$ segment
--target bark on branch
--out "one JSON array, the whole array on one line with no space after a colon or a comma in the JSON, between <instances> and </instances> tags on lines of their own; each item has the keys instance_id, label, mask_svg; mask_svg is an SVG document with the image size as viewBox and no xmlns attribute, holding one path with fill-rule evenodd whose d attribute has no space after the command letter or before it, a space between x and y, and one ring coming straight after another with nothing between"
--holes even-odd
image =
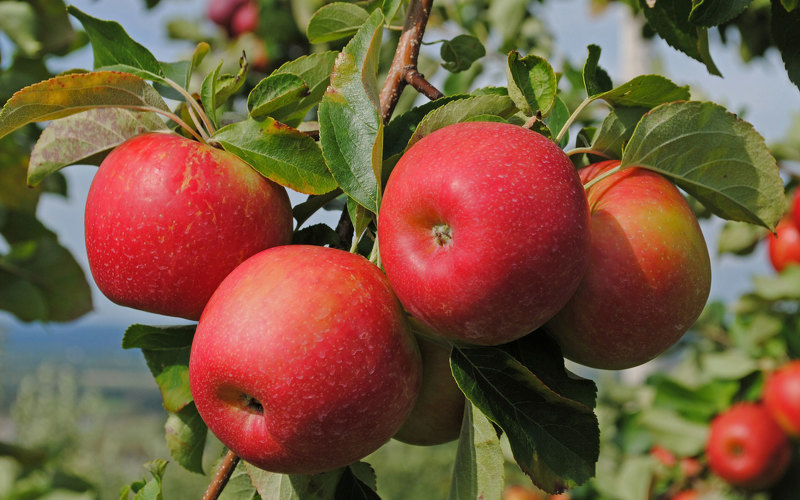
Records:
<instances>
[{"instance_id":1,"label":"bark on branch","mask_svg":"<svg viewBox=\"0 0 800 500\"><path fill-rule=\"evenodd\" d=\"M219 497L237 465L240 459L234 452L229 450L223 458L214 476L201 500L215 500Z\"/></svg>"}]
</instances>

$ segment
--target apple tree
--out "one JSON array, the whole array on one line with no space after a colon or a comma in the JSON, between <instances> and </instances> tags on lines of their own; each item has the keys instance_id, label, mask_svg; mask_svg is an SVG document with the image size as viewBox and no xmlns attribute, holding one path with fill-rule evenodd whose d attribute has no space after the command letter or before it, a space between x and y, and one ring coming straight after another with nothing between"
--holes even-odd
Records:
<instances>
[{"instance_id":1,"label":"apple tree","mask_svg":"<svg viewBox=\"0 0 800 500\"><path fill-rule=\"evenodd\" d=\"M654 421L670 437L687 458L698 456L706 430L691 417L709 418L737 399L755 399L758 374L750 356L729 347L725 315L715 305L702 312L710 282L708 252L692 208L735 223L748 237L775 229L785 210L784 186L776 159L752 125L717 103L691 100L690 89L654 73L615 84L601 65L601 47L590 44L583 66L556 68L533 49L548 38L524 2L393 0L352 2L215 1L212 19L230 37L256 42L261 58L245 50L234 67L224 66L217 48L189 24L173 23L172 33L198 42L187 60L163 63L120 26L58 1L44 2L69 27L68 14L81 25L94 54L94 68L52 76L43 72L15 84L0 114L0 136L11 145L13 165L27 164L27 184L54 190L62 167L85 163L101 165L87 205L87 245L93 277L105 294L120 304L191 320L181 327L133 325L124 333L122 348L141 349L168 411L165 436L172 460L190 471L209 475L208 498L380 498L375 470L362 459L393 436L422 445L458 439L450 498L501 498L505 447L537 488L551 495L572 489L576 498L646 498L652 493L671 494L673 485L656 490L656 472L626 455L638 429L617 394L599 392L595 382L572 374L564 358L598 368L619 369L647 362L677 342L699 317L694 329L720 368L738 370L727 383L717 377L696 388L661 373L648 381L655 389ZM59 250L51 232L30 221L36 192L3 188L2 234L12 249L1 261L3 306L25 320L69 320L87 311L88 288L73 260ZM708 46L709 27L745 29L747 18L770 8L769 41L780 49L790 79L798 84L796 42L800 21L796 2L626 1L647 20L648 30L716 72ZM440 66L450 73L440 90L424 76L420 52L427 26L451 22L464 32L440 43ZM160 498L166 461L157 459L146 465L151 476L123 487L122 498ZM505 79L474 89L486 45L504 52ZM209 428L229 448L209 472L202 467ZM776 307L759 319L773 325L783 297L756 296L757 308ZM339 211L337 227L307 222L321 210ZM769 346L795 357L791 338L779 336ZM276 193L262 214L253 207L266 189ZM279 236L248 246L258 232L274 228ZM308 196L289 207L286 189ZM765 50L743 36L750 55ZM27 31L14 41L33 44ZM611 465L626 454L622 469Z\"/></svg>"}]
</instances>

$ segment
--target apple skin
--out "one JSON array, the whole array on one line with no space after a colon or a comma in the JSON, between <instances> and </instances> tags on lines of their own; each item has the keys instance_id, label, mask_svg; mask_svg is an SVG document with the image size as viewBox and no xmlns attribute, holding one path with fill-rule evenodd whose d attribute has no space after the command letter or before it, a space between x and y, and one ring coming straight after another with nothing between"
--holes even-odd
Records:
<instances>
[{"instance_id":1,"label":"apple skin","mask_svg":"<svg viewBox=\"0 0 800 500\"><path fill-rule=\"evenodd\" d=\"M256 32L259 26L259 10L257 5L253 2L248 2L237 9L233 15L230 25L232 34L235 36L239 36L245 33L251 33Z\"/></svg>"},{"instance_id":2,"label":"apple skin","mask_svg":"<svg viewBox=\"0 0 800 500\"><path fill-rule=\"evenodd\" d=\"M780 272L790 264L800 264L800 232L794 220L789 217L785 217L776 226L775 233L768 236L768 251L770 260L773 267L776 271Z\"/></svg>"},{"instance_id":3,"label":"apple skin","mask_svg":"<svg viewBox=\"0 0 800 500\"><path fill-rule=\"evenodd\" d=\"M696 490L684 490L673 496L671 500L697 500L699 497L699 492Z\"/></svg>"},{"instance_id":4,"label":"apple skin","mask_svg":"<svg viewBox=\"0 0 800 500\"><path fill-rule=\"evenodd\" d=\"M765 489L774 484L783 476L791 460L791 449L788 437L763 405L752 403L737 403L724 412L718 415L712 420L706 450L709 466L715 474L732 485L750 490L758 490Z\"/></svg>"},{"instance_id":5,"label":"apple skin","mask_svg":"<svg viewBox=\"0 0 800 500\"><path fill-rule=\"evenodd\" d=\"M570 302L545 326L560 345L565 357L580 364L601 369L625 369L647 362L677 342L701 313L710 292L711 274L708 250L697 220L680 192L661 175L638 168L629 168L600 181L588 189L587 193L591 214L591 244L588 269ZM618 164L618 160L589 165L579 172L584 183Z\"/></svg>"},{"instance_id":6,"label":"apple skin","mask_svg":"<svg viewBox=\"0 0 800 500\"><path fill-rule=\"evenodd\" d=\"M381 257L387 275L402 304L416 318L443 337L472 344L493 345L511 342L537 329L564 305L576 288L586 268L589 238L587 203L578 175L568 157L551 140L522 127L503 123L469 122L446 126L421 139L404 153L389 177L380 210L378 228Z\"/></svg>"},{"instance_id":7,"label":"apple skin","mask_svg":"<svg viewBox=\"0 0 800 500\"><path fill-rule=\"evenodd\" d=\"M411 413L394 438L404 443L425 446L436 445L452 441L459 438L465 405L465 397L454 380L449 362L450 348L438 344L421 336L416 336L422 359L423 378L418 398Z\"/></svg>"},{"instance_id":8,"label":"apple skin","mask_svg":"<svg viewBox=\"0 0 800 500\"><path fill-rule=\"evenodd\" d=\"M146 311L197 320L213 292L225 276L248 257L266 248L289 243L292 231L291 205L284 188L268 180L230 153L170 133L149 133L132 138L116 148L102 162L92 182L86 203L85 222L85 240L91 273L100 290L114 303Z\"/></svg>"},{"instance_id":9,"label":"apple skin","mask_svg":"<svg viewBox=\"0 0 800 500\"><path fill-rule=\"evenodd\" d=\"M207 12L208 19L218 25L227 29L230 25L230 24L237 10L251 0L211 0L208 5Z\"/></svg>"},{"instance_id":10,"label":"apple skin","mask_svg":"<svg viewBox=\"0 0 800 500\"><path fill-rule=\"evenodd\" d=\"M765 384L762 397L765 406L788 435L795 437L800 437L800 360L787 363L769 375Z\"/></svg>"},{"instance_id":11,"label":"apple skin","mask_svg":"<svg viewBox=\"0 0 800 500\"><path fill-rule=\"evenodd\" d=\"M381 271L361 256L329 248L291 244L266 250L245 261L224 280L203 311L192 345L189 366L190 386L197 409L211 431L242 459L268 471L291 474L313 474L345 466L373 452L392 437L407 418L415 402L421 382L421 357L400 305Z\"/></svg>"}]
</instances>

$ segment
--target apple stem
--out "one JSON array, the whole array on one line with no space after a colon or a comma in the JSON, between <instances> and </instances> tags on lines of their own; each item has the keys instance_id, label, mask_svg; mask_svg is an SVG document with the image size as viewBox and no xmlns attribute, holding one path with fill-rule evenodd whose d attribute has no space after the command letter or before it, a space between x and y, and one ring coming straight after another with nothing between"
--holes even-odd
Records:
<instances>
[{"instance_id":1,"label":"apple stem","mask_svg":"<svg viewBox=\"0 0 800 500\"><path fill-rule=\"evenodd\" d=\"M562 139L584 108L594 101L594 98L588 96L575 110L570 116L557 135L555 139L556 144L560 143Z\"/></svg>"},{"instance_id":2,"label":"apple stem","mask_svg":"<svg viewBox=\"0 0 800 500\"><path fill-rule=\"evenodd\" d=\"M597 156L611 160L615 159L606 153L590 148L576 148L566 152L567 156L572 156L578 154L589 154Z\"/></svg>"},{"instance_id":3,"label":"apple stem","mask_svg":"<svg viewBox=\"0 0 800 500\"><path fill-rule=\"evenodd\" d=\"M233 452L229 450L223 458L211 482L201 500L216 500L221 494L223 490L240 460L240 458Z\"/></svg>"},{"instance_id":4,"label":"apple stem","mask_svg":"<svg viewBox=\"0 0 800 500\"><path fill-rule=\"evenodd\" d=\"M589 181L583 186L585 191L587 190L597 183L619 172L624 169L621 164L615 167L608 170L604 172L595 178Z\"/></svg>"},{"instance_id":5,"label":"apple stem","mask_svg":"<svg viewBox=\"0 0 800 500\"><path fill-rule=\"evenodd\" d=\"M147 111L156 113L166 117L173 121L186 130L197 140L201 142L206 142L204 138L197 133L194 129L187 124L178 116L173 112L154 107L146 106L115 106L113 107L119 108L130 109L140 111Z\"/></svg>"}]
</instances>

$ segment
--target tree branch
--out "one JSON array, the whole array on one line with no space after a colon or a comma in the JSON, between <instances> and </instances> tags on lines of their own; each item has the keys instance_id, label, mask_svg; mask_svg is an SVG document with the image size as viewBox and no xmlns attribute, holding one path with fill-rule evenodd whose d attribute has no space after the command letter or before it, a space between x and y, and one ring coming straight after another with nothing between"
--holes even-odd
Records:
<instances>
[{"instance_id":1,"label":"tree branch","mask_svg":"<svg viewBox=\"0 0 800 500\"><path fill-rule=\"evenodd\" d=\"M219 497L237 465L240 459L233 451L228 450L217 470L204 495L203 494L202 500L215 500Z\"/></svg>"},{"instance_id":2,"label":"tree branch","mask_svg":"<svg viewBox=\"0 0 800 500\"><path fill-rule=\"evenodd\" d=\"M441 98L444 94L427 81L424 76L415 69L410 69L406 71L404 80L415 89L431 100L435 100Z\"/></svg>"},{"instance_id":3,"label":"tree branch","mask_svg":"<svg viewBox=\"0 0 800 500\"><path fill-rule=\"evenodd\" d=\"M381 117L384 123L388 122L406 84L411 80L418 82L423 81L427 86L421 87L435 90L435 92L428 93L419 89L416 85L412 84L415 88L428 97L435 95L441 96L441 92L432 87L417 70L417 63L421 43L434 0L411 0L408 9L407 15L394 58L380 93Z\"/></svg>"}]
</instances>

